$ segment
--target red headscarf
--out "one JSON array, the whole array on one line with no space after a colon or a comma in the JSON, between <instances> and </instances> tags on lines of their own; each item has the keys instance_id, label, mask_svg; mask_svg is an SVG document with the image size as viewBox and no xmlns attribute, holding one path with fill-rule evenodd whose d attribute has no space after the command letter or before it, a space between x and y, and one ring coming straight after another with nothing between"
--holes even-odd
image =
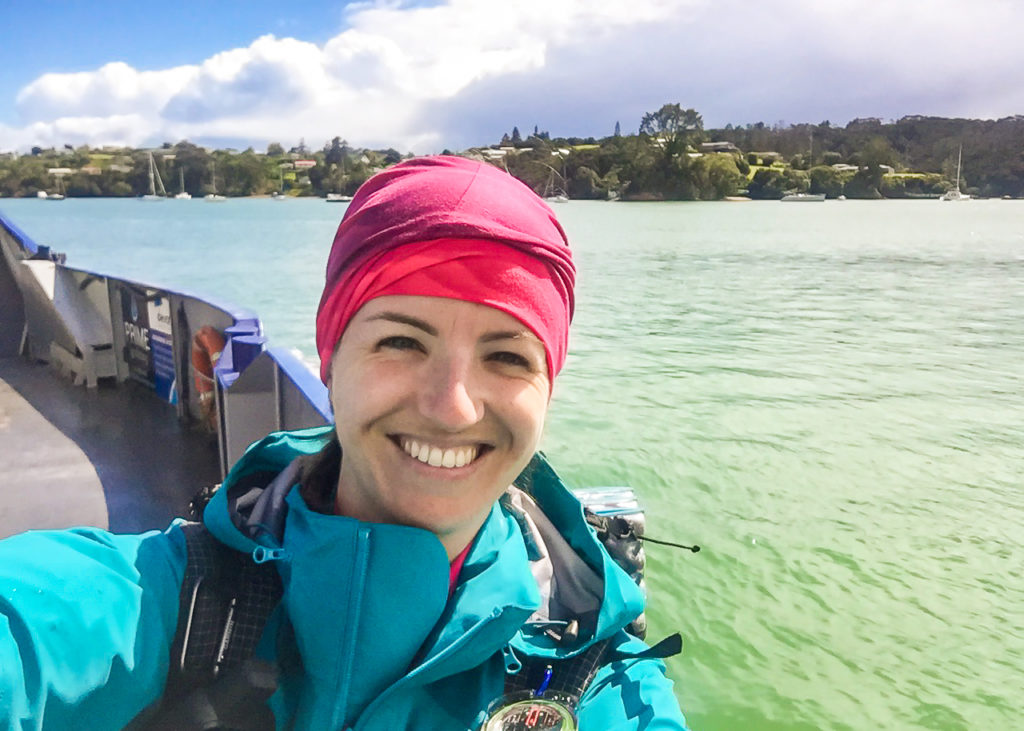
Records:
<instances>
[{"instance_id":1,"label":"red headscarf","mask_svg":"<svg viewBox=\"0 0 1024 731\"><path fill-rule=\"evenodd\" d=\"M321 379L327 381L333 351L351 317L371 298L394 294L446 297L488 305L512 315L533 331L545 346L550 377L554 377L564 364L574 303L575 270L564 231L547 205L526 186L508 174L488 164L457 157L437 156L411 159L373 176L358 190L337 231L327 265L326 281L317 316L317 348L321 359Z\"/></svg>"}]
</instances>

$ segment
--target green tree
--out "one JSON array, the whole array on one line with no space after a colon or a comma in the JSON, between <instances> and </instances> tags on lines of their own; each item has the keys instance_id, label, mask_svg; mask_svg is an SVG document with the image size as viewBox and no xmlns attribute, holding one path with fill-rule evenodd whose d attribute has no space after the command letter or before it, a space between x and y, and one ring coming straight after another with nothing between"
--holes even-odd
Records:
<instances>
[{"instance_id":1,"label":"green tree","mask_svg":"<svg viewBox=\"0 0 1024 731\"><path fill-rule=\"evenodd\" d=\"M692 169L692 161L687 153L703 139L703 122L701 116L693 109L682 109L679 104L665 104L658 111L645 114L641 120L639 140L651 152L637 156L630 168L628 175L630 182L629 195L635 197L691 200L699 197L701 189L700 179L701 171Z\"/></svg>"},{"instance_id":2,"label":"green tree","mask_svg":"<svg viewBox=\"0 0 1024 731\"><path fill-rule=\"evenodd\" d=\"M842 175L831 167L826 165L812 167L809 172L809 192L816 194L824 194L830 198L836 198L843 194L844 184Z\"/></svg>"},{"instance_id":3,"label":"green tree","mask_svg":"<svg viewBox=\"0 0 1024 731\"><path fill-rule=\"evenodd\" d=\"M703 140L703 119L694 109L683 110L679 103L663 105L657 112L646 113L641 120L640 133L661 140L667 156L676 157L686 151L687 147Z\"/></svg>"},{"instance_id":4,"label":"green tree","mask_svg":"<svg viewBox=\"0 0 1024 731\"><path fill-rule=\"evenodd\" d=\"M881 181L879 191L884 198L903 198L907 197L907 190L906 181L904 178L892 175L883 175Z\"/></svg>"},{"instance_id":5,"label":"green tree","mask_svg":"<svg viewBox=\"0 0 1024 731\"><path fill-rule=\"evenodd\" d=\"M706 155L698 160L700 173L700 190L699 197L704 200L720 200L728 196L736 195L746 184L746 178L737 167L736 160L732 155L722 154Z\"/></svg>"},{"instance_id":6,"label":"green tree","mask_svg":"<svg viewBox=\"0 0 1024 731\"><path fill-rule=\"evenodd\" d=\"M683 184L684 195L685 199L719 200L727 196L734 195L746 185L746 178L740 173L733 156L725 154L710 154L693 159L687 167Z\"/></svg>"},{"instance_id":7,"label":"green tree","mask_svg":"<svg viewBox=\"0 0 1024 731\"><path fill-rule=\"evenodd\" d=\"M118 180L111 185L109 189L110 195L117 197L129 197L135 194L128 182L122 180Z\"/></svg>"},{"instance_id":8,"label":"green tree","mask_svg":"<svg viewBox=\"0 0 1024 731\"><path fill-rule=\"evenodd\" d=\"M869 199L878 199L883 197L881 192L884 172L880 165L895 165L896 154L889 143L885 138L876 135L871 137L861 149L857 155L861 167L853 177L845 184L846 197Z\"/></svg>"},{"instance_id":9,"label":"green tree","mask_svg":"<svg viewBox=\"0 0 1024 731\"><path fill-rule=\"evenodd\" d=\"M882 178L881 170L877 166L873 169L863 166L846 183L844 187L845 194L848 198L869 199L879 199L883 196L880 191Z\"/></svg>"},{"instance_id":10,"label":"green tree","mask_svg":"<svg viewBox=\"0 0 1024 731\"><path fill-rule=\"evenodd\" d=\"M186 141L181 141L174 146L175 160L175 166L183 171L185 190L193 195L201 195L204 191L204 187L211 184L211 156L205 149Z\"/></svg>"},{"instance_id":11,"label":"green tree","mask_svg":"<svg viewBox=\"0 0 1024 731\"><path fill-rule=\"evenodd\" d=\"M240 154L230 155L225 159L223 165L224 187L222 191L228 195L237 196L245 196L260 195L277 186L278 181L269 182L262 162L253 151L248 150ZM218 161L218 173L220 176L222 164Z\"/></svg>"},{"instance_id":12,"label":"green tree","mask_svg":"<svg viewBox=\"0 0 1024 731\"><path fill-rule=\"evenodd\" d=\"M336 136L332 140L329 146L325 146L325 163L329 165L333 164L338 165L342 165L344 160L347 155L348 147L348 142Z\"/></svg>"},{"instance_id":13,"label":"green tree","mask_svg":"<svg viewBox=\"0 0 1024 731\"><path fill-rule=\"evenodd\" d=\"M574 199L603 199L607 197L607 191L603 185L600 176L591 168L584 166L579 166L571 177L567 180L568 196Z\"/></svg>"},{"instance_id":14,"label":"green tree","mask_svg":"<svg viewBox=\"0 0 1024 731\"><path fill-rule=\"evenodd\" d=\"M796 192L806 192L809 187L809 179L807 173L790 169L762 168L757 171L748 185L748 194L751 198L760 199L780 199L786 194Z\"/></svg>"}]
</instances>

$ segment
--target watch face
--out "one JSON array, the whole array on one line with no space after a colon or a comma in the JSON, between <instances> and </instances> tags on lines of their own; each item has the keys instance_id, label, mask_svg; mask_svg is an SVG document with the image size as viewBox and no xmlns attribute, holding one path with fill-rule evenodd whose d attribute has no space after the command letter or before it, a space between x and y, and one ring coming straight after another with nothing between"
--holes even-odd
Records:
<instances>
[{"instance_id":1,"label":"watch face","mask_svg":"<svg viewBox=\"0 0 1024 731\"><path fill-rule=\"evenodd\" d=\"M492 712L480 731L577 731L574 717L570 710L560 703L541 699L528 699L514 702L503 706Z\"/></svg>"}]
</instances>

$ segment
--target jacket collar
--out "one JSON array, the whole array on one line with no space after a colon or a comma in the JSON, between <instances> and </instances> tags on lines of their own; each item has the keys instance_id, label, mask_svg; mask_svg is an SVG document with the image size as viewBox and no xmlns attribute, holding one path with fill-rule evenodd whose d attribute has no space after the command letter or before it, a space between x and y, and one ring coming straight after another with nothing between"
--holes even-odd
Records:
<instances>
[{"instance_id":1,"label":"jacket collar","mask_svg":"<svg viewBox=\"0 0 1024 731\"><path fill-rule=\"evenodd\" d=\"M475 665L508 643L518 652L553 657L572 655L623 627L643 611L644 600L641 590L601 547L584 517L583 508L539 452L515 482L522 496L508 497L495 504L471 547L453 595L419 653L421 665L444 667L446 675ZM299 496L289 496L301 474L295 458L317 453L329 441L333 426L272 434L252 446L230 472L203 515L208 528L224 542L239 550L250 552L260 545L273 548L282 546L289 503ZM577 641L563 644L546 634L552 622L563 623L573 618L584 619ZM561 595L586 573L571 602L550 600ZM460 639L475 627L473 649L459 650L470 643Z\"/></svg>"}]
</instances>

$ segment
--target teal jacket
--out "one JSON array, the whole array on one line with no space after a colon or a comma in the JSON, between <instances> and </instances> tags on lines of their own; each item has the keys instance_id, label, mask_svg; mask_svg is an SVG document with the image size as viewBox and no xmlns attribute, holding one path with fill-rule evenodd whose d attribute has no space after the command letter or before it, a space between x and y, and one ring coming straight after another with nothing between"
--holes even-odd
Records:
<instances>
[{"instance_id":1,"label":"teal jacket","mask_svg":"<svg viewBox=\"0 0 1024 731\"><path fill-rule=\"evenodd\" d=\"M488 705L502 694L507 673L516 671L525 656L552 658L578 653L605 637L627 652L645 648L622 630L644 607L641 591L609 557L584 521L581 507L542 458L537 457L512 490L496 503L472 546L450 600L446 553L434 534L415 528L367 523L312 511L299 494L297 458L321 450L331 429L273 434L252 446L232 470L203 515L208 529L226 544L277 564L284 587L283 601L268 624L257 654L276 661L282 673L280 686L269 702L280 728L373 731L477 729ZM177 522L162 532L118 536L98 529L29 532L0 542L0 729L119 729L159 701L166 679L186 559L183 534ZM602 666L578 710L584 731L685 730L685 723L660 660L631 659ZM562 646L544 634L554 620L578 619L579 640ZM263 487L250 487L268 475Z\"/></svg>"}]
</instances>

